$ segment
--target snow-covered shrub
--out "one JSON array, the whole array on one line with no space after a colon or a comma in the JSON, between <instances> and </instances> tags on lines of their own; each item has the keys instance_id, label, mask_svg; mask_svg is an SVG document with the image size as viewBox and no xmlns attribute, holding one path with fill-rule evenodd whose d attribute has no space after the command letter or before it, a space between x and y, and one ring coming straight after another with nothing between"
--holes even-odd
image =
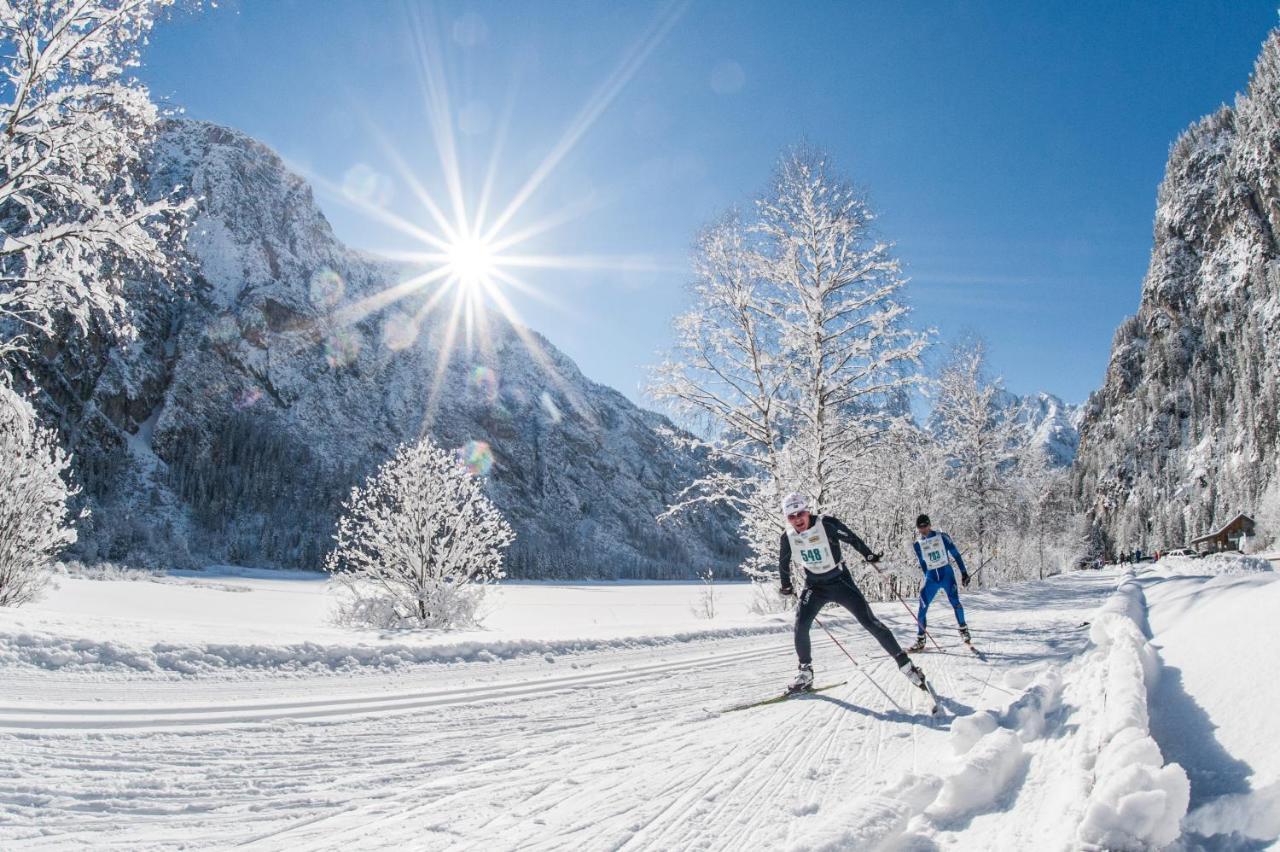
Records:
<instances>
[{"instance_id":1,"label":"snow-covered shrub","mask_svg":"<svg viewBox=\"0 0 1280 852\"><path fill-rule=\"evenodd\" d=\"M11 389L0 383L0 606L17 605L34 600L47 581L53 557L77 537L68 522L67 498L74 493L62 478L71 461L58 445L54 432L41 426L31 405Z\"/></svg>"},{"instance_id":2,"label":"snow-covered shrub","mask_svg":"<svg viewBox=\"0 0 1280 852\"><path fill-rule=\"evenodd\" d=\"M504 577L503 556L515 533L482 490L482 481L468 472L453 455L425 437L416 444L405 444L361 487L354 487L338 522L335 549L329 554L324 567L335 576L341 597L338 614L339 622L384 628L399 627L448 628L474 624L486 584Z\"/></svg>"}]
</instances>

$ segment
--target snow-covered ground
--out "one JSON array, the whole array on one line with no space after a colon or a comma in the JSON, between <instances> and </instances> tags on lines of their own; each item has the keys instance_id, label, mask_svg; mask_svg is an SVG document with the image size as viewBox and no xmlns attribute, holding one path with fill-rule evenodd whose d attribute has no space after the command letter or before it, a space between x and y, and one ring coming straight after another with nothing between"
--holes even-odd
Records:
<instances>
[{"instance_id":1,"label":"snow-covered ground","mask_svg":"<svg viewBox=\"0 0 1280 852\"><path fill-rule=\"evenodd\" d=\"M845 685L791 702L729 713L726 708L775 693L795 667L786 618L751 615L749 586L719 585L715 620L696 618L698 584L515 584L499 589L485 629L458 636L357 633L328 625L322 579L243 572L136 582L64 578L44 602L0 616L0 848L517 849L1008 849L1147 848L1170 842L1189 848L1256 848L1276 838L1278 755L1268 718L1280 691L1260 677L1280 632L1274 617L1280 594L1272 572L1208 576L1090 571L965 598L982 660L957 647L949 611L935 604L931 623L944 650L919 657L949 710L940 721L856 625L829 609L822 619L862 664L861 672L815 627L817 679ZM899 603L874 607L904 639L914 626Z\"/></svg>"}]
</instances>

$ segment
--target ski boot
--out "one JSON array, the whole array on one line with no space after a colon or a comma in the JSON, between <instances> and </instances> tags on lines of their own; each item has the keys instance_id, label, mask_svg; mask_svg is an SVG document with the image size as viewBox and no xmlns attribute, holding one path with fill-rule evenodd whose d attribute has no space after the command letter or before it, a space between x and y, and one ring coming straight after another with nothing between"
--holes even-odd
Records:
<instances>
[{"instance_id":1,"label":"ski boot","mask_svg":"<svg viewBox=\"0 0 1280 852\"><path fill-rule=\"evenodd\" d=\"M970 645L972 644L970 632L968 626L960 626L959 631L960 635L964 643Z\"/></svg>"},{"instance_id":2,"label":"ski boot","mask_svg":"<svg viewBox=\"0 0 1280 852\"><path fill-rule=\"evenodd\" d=\"M900 664L900 670L914 686L923 691L927 691L924 673L919 668L909 661Z\"/></svg>"},{"instance_id":3,"label":"ski boot","mask_svg":"<svg viewBox=\"0 0 1280 852\"><path fill-rule=\"evenodd\" d=\"M923 634L918 635L914 644L905 649L909 653L915 653L923 651L925 648L926 636Z\"/></svg>"},{"instance_id":4,"label":"ski boot","mask_svg":"<svg viewBox=\"0 0 1280 852\"><path fill-rule=\"evenodd\" d=\"M786 690L786 694L792 694L809 691L813 688L814 678L812 667L810 664L801 664L795 678Z\"/></svg>"}]
</instances>

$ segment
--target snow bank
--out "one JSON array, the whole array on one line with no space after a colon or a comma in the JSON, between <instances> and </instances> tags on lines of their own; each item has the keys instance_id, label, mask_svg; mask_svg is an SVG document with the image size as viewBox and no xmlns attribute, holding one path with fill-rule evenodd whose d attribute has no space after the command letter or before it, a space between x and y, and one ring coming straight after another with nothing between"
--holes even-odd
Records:
<instances>
[{"instance_id":1,"label":"snow bank","mask_svg":"<svg viewBox=\"0 0 1280 852\"><path fill-rule=\"evenodd\" d=\"M792 629L788 618L751 615L748 610L752 589L745 583L717 587L718 618L701 620L689 610L702 585L689 583L501 584L485 599L491 608L483 629L454 632L353 630L333 625L327 576L261 572L242 568L168 575L110 570L79 576L73 568L57 580L58 588L41 602L17 609L0 609L0 665L84 673L151 673L168 676L256 677L268 672L293 675L385 670L426 663L487 662L527 655L549 656L585 651L673 646L690 641L784 633Z\"/></svg>"},{"instance_id":2,"label":"snow bank","mask_svg":"<svg viewBox=\"0 0 1280 852\"><path fill-rule=\"evenodd\" d=\"M196 675L237 670L301 675L369 669L394 669L406 665L496 661L527 655L544 655L550 660L563 654L610 649L614 650L675 645L707 639L754 636L782 631L777 624L609 639L540 640L536 639L445 641L429 645L390 643L376 645L303 643L293 644L158 644L138 647L118 642L71 638L45 633L26 632L11 634L0 632L0 666L23 666L72 672L136 671Z\"/></svg>"},{"instance_id":3,"label":"snow bank","mask_svg":"<svg viewBox=\"0 0 1280 852\"><path fill-rule=\"evenodd\" d=\"M1221 553L1199 558L1165 556L1151 566L1150 570L1157 574L1165 576L1194 576L1243 574L1274 571L1274 567L1268 559L1258 555L1249 555Z\"/></svg>"},{"instance_id":4,"label":"snow bank","mask_svg":"<svg viewBox=\"0 0 1280 852\"><path fill-rule=\"evenodd\" d=\"M1158 672L1159 659L1146 637L1146 601L1141 587L1129 573L1091 621L1091 637L1096 647L1083 659L1084 676L1094 668L1103 686L1101 714L1097 717L1099 746L1093 768L1094 782L1077 836L1082 843L1113 849L1146 849L1163 847L1177 838L1189 803L1190 787L1186 772L1176 763L1166 765L1158 746L1150 734L1147 701L1148 690Z\"/></svg>"},{"instance_id":5,"label":"snow bank","mask_svg":"<svg viewBox=\"0 0 1280 852\"><path fill-rule=\"evenodd\" d=\"M1062 676L1056 669L1043 669L1029 681L1022 681L1026 691L1001 713L988 710L957 718L952 722L950 734L953 751L958 755L965 754L983 738L1001 728L1016 732L1024 743L1038 738L1044 734L1046 715L1059 707L1062 689Z\"/></svg>"},{"instance_id":6,"label":"snow bank","mask_svg":"<svg viewBox=\"0 0 1280 852\"><path fill-rule=\"evenodd\" d=\"M995 803L1005 792L1026 763L1022 742L1016 732L1003 728L997 728L980 739L967 753L958 770L944 779L937 798L925 811L927 816L940 821L956 819L984 810Z\"/></svg>"},{"instance_id":7,"label":"snow bank","mask_svg":"<svg viewBox=\"0 0 1280 852\"><path fill-rule=\"evenodd\" d=\"M1057 706L1061 690L1061 677L1055 669L1038 671L1029 687L1002 712L986 711L955 718L951 724L951 742L957 758L945 774L907 773L876 795L860 798L838 813L825 815L824 825L790 848L795 852L813 850L897 848L919 817L942 825L958 821L995 809L1014 787L1030 760L1023 743L1042 734L1045 715Z\"/></svg>"}]
</instances>

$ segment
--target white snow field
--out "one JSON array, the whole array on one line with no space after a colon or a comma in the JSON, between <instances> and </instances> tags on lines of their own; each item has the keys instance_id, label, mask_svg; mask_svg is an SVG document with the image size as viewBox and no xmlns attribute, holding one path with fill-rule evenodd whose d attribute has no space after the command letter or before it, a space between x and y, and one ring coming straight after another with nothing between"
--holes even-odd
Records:
<instances>
[{"instance_id":1,"label":"white snow field","mask_svg":"<svg viewBox=\"0 0 1280 852\"><path fill-rule=\"evenodd\" d=\"M623 849L790 850L1263 848L1280 836L1280 755L1270 718L1280 696L1267 650L1279 639L1280 586L1271 571L1203 575L1184 568L1133 575L1088 571L963 598L984 660L959 647L946 601L931 610L931 629L943 649L918 656L948 708L939 720L857 625L828 608L822 620L862 665L859 671L815 625L815 659L819 684L848 681L838 689L739 712L727 708L776 694L795 669L786 617L749 614L750 587L719 584L715 620L695 618L698 584L508 584L497 591L485 630L446 635L360 633L328 625L323 579L249 571L131 581L63 578L42 603L0 613L0 849ZM899 603L874 606L904 640L915 626Z\"/></svg>"}]
</instances>

